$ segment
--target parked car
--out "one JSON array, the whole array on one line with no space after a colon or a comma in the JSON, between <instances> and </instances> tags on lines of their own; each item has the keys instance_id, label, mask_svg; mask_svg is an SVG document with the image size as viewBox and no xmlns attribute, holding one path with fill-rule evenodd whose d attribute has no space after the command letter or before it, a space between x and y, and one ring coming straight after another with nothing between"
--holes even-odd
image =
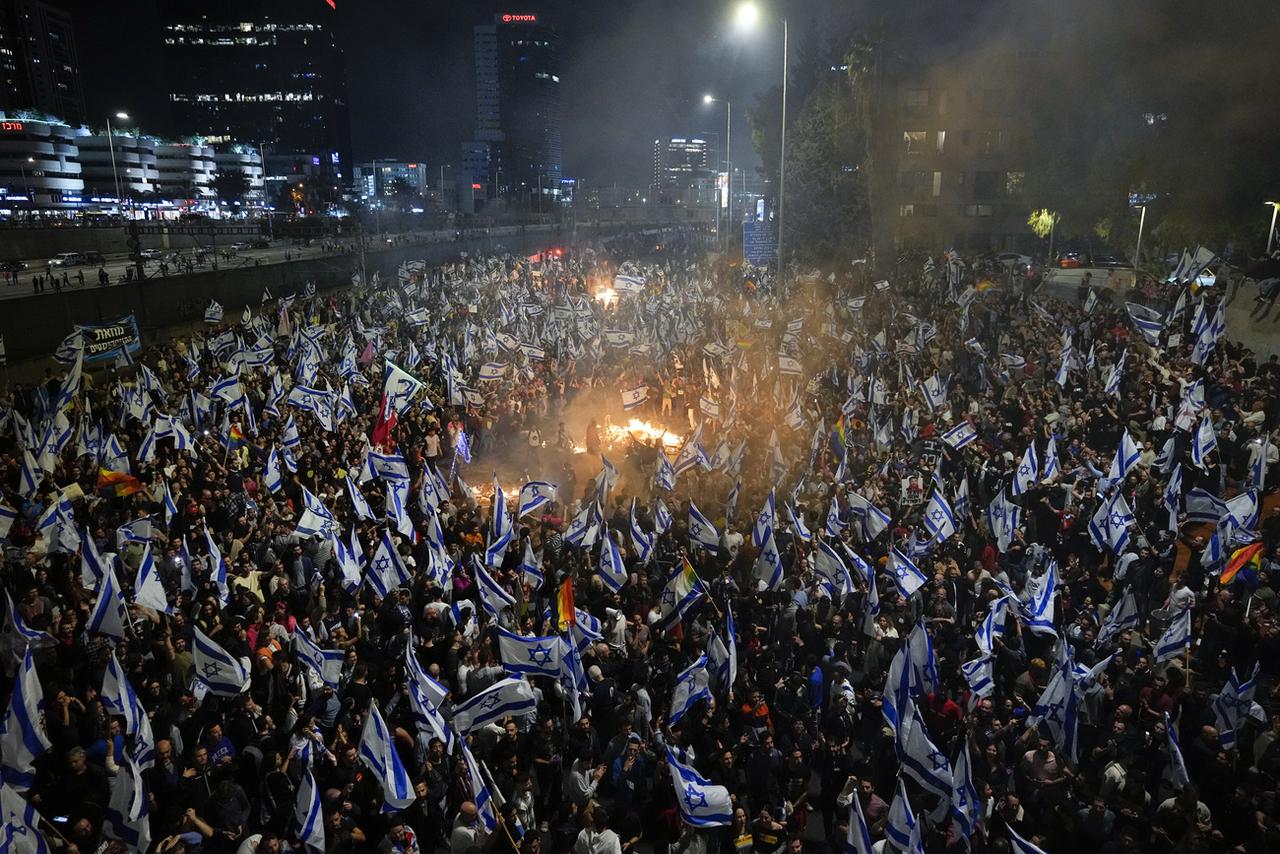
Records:
<instances>
[{"instance_id":1,"label":"parked car","mask_svg":"<svg viewBox=\"0 0 1280 854\"><path fill-rule=\"evenodd\" d=\"M1111 253L1098 253L1091 256L1092 266L1096 267L1111 268L1123 268L1132 266L1128 260Z\"/></svg>"},{"instance_id":2,"label":"parked car","mask_svg":"<svg viewBox=\"0 0 1280 854\"><path fill-rule=\"evenodd\" d=\"M0 262L0 272L8 272L15 273L27 269L27 264L23 261L14 259Z\"/></svg>"},{"instance_id":3,"label":"parked car","mask_svg":"<svg viewBox=\"0 0 1280 854\"><path fill-rule=\"evenodd\" d=\"M256 249L267 249L271 247L271 242L264 238L260 238L253 240L250 244L251 248Z\"/></svg>"},{"instance_id":4,"label":"parked car","mask_svg":"<svg viewBox=\"0 0 1280 854\"><path fill-rule=\"evenodd\" d=\"M142 258L148 260L159 259L163 257L163 250L157 249L144 249L139 253Z\"/></svg>"}]
</instances>

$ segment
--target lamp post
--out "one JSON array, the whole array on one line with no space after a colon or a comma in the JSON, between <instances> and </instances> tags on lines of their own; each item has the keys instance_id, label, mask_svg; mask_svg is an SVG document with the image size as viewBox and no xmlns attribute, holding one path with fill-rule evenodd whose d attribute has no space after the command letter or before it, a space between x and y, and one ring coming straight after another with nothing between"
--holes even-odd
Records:
<instances>
[{"instance_id":1,"label":"lamp post","mask_svg":"<svg viewBox=\"0 0 1280 854\"><path fill-rule=\"evenodd\" d=\"M723 234L724 248L727 252L731 238L728 233L733 227L732 208L732 172L731 149L731 100L716 98L710 94L706 94L703 99L705 104L721 102L726 105L726 133L725 137L726 187L727 208L725 216L725 229ZM718 214L720 206L718 198L716 204Z\"/></svg>"},{"instance_id":2,"label":"lamp post","mask_svg":"<svg viewBox=\"0 0 1280 854\"><path fill-rule=\"evenodd\" d=\"M1272 201L1265 203L1272 207L1272 213L1268 235L1266 254L1268 258L1271 256L1273 241L1276 229L1277 217L1277 213L1280 212L1280 202Z\"/></svg>"},{"instance_id":3,"label":"lamp post","mask_svg":"<svg viewBox=\"0 0 1280 854\"><path fill-rule=\"evenodd\" d=\"M1134 256L1133 265L1136 270L1139 265L1140 261L1140 252L1145 221L1145 217L1147 210L1147 205L1138 205L1141 209L1141 215Z\"/></svg>"},{"instance_id":4,"label":"lamp post","mask_svg":"<svg viewBox=\"0 0 1280 854\"><path fill-rule=\"evenodd\" d=\"M781 20L783 35L782 99L778 205L778 223L777 254L779 278L782 279L784 250L786 141L787 96L788 92L789 32L787 19L784 15ZM755 3L749 0L738 5L734 20L740 29L750 29L755 27L760 17L760 12Z\"/></svg>"},{"instance_id":5,"label":"lamp post","mask_svg":"<svg viewBox=\"0 0 1280 854\"><path fill-rule=\"evenodd\" d=\"M113 129L111 123L111 117L107 116L107 125L110 155L116 196L118 208L121 203L121 195L119 178L114 150L114 144ZM121 111L115 113L115 119L127 122L130 118L127 113Z\"/></svg>"},{"instance_id":6,"label":"lamp post","mask_svg":"<svg viewBox=\"0 0 1280 854\"><path fill-rule=\"evenodd\" d=\"M26 166L20 161L19 164L20 172L22 177L23 193L27 200L29 212L29 221L30 219L30 212L34 210L33 198L31 194L30 185L27 176ZM34 164L34 157L28 156L24 164Z\"/></svg>"}]
</instances>

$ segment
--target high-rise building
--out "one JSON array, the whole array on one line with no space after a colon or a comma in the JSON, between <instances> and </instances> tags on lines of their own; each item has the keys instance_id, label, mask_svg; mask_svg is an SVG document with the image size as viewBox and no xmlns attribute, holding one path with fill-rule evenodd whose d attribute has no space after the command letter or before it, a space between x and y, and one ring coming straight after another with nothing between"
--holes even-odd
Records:
<instances>
[{"instance_id":1,"label":"high-rise building","mask_svg":"<svg viewBox=\"0 0 1280 854\"><path fill-rule=\"evenodd\" d=\"M267 147L268 157L290 155L318 159L323 174L349 179L350 131L343 56L337 39L334 2L330 0L165 0L163 7L164 54L176 127L214 144L233 140Z\"/></svg>"},{"instance_id":2,"label":"high-rise building","mask_svg":"<svg viewBox=\"0 0 1280 854\"><path fill-rule=\"evenodd\" d=\"M462 144L462 159L472 181L486 187L488 196L523 195L531 193L558 195L561 175L561 116L559 34L533 13L506 13L495 16L494 23L474 27L473 38L476 81L476 127L474 139Z\"/></svg>"},{"instance_id":3,"label":"high-rise building","mask_svg":"<svg viewBox=\"0 0 1280 854\"><path fill-rule=\"evenodd\" d=\"M371 162L356 164L354 168L354 188L358 196L366 201L383 197L393 197L404 194L424 195L430 188L426 165L423 161L409 162L394 160L379 160Z\"/></svg>"},{"instance_id":4,"label":"high-rise building","mask_svg":"<svg viewBox=\"0 0 1280 854\"><path fill-rule=\"evenodd\" d=\"M674 198L683 191L711 178L712 172L709 167L708 143L700 138L673 137L654 139L652 191L660 198Z\"/></svg>"},{"instance_id":5,"label":"high-rise building","mask_svg":"<svg viewBox=\"0 0 1280 854\"><path fill-rule=\"evenodd\" d=\"M0 110L10 111L31 110L58 117L72 124L79 124L87 119L80 71L71 17L62 9L39 0L0 0Z\"/></svg>"}]
</instances>

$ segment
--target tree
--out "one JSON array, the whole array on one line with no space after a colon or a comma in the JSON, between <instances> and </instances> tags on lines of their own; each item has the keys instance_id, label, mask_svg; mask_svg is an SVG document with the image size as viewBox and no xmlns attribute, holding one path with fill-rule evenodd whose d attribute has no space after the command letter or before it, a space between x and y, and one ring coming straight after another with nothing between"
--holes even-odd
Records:
<instances>
[{"instance_id":1,"label":"tree","mask_svg":"<svg viewBox=\"0 0 1280 854\"><path fill-rule=\"evenodd\" d=\"M219 199L229 202L243 201L249 190L250 186L247 176L240 170L220 172L215 175L213 187Z\"/></svg>"}]
</instances>

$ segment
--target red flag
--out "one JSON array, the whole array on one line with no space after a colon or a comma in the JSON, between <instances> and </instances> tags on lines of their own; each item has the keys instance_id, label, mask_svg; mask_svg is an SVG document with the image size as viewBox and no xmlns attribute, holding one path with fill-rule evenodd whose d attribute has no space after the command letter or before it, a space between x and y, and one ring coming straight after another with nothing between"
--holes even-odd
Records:
<instances>
[{"instance_id":1,"label":"red flag","mask_svg":"<svg viewBox=\"0 0 1280 854\"><path fill-rule=\"evenodd\" d=\"M371 444L385 448L390 444L391 432L396 426L398 418L389 398L384 393L380 407L380 416L374 427L370 437Z\"/></svg>"},{"instance_id":2,"label":"red flag","mask_svg":"<svg viewBox=\"0 0 1280 854\"><path fill-rule=\"evenodd\" d=\"M358 358L358 363L362 366L366 366L371 363L374 357L374 350L371 342L369 342L361 354Z\"/></svg>"}]
</instances>

